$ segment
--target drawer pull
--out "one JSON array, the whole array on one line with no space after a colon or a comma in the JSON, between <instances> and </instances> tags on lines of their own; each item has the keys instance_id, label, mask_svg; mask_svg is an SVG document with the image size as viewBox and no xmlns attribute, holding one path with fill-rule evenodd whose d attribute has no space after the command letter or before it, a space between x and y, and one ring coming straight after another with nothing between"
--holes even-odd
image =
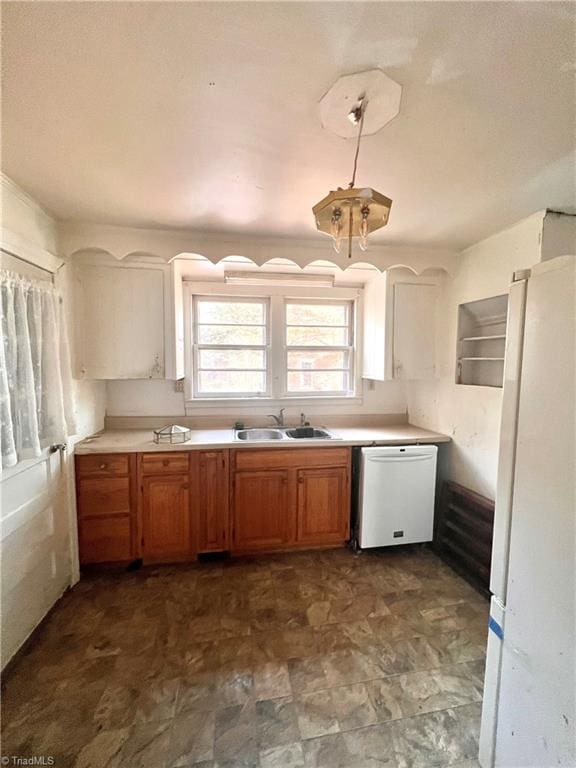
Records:
<instances>
[{"instance_id":1,"label":"drawer pull","mask_svg":"<svg viewBox=\"0 0 576 768\"><path fill-rule=\"evenodd\" d=\"M169 461L168 459L164 459L162 462L163 466L169 466Z\"/></svg>"},{"instance_id":2,"label":"drawer pull","mask_svg":"<svg viewBox=\"0 0 576 768\"><path fill-rule=\"evenodd\" d=\"M108 465L105 463L103 463L99 465L99 469L103 470L107 468Z\"/></svg>"}]
</instances>

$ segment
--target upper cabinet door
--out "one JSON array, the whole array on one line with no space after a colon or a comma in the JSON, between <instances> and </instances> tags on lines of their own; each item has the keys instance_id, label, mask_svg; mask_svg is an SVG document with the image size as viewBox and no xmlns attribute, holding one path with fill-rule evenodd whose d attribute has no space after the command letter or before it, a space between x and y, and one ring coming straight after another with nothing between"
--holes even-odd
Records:
<instances>
[{"instance_id":1,"label":"upper cabinet door","mask_svg":"<svg viewBox=\"0 0 576 768\"><path fill-rule=\"evenodd\" d=\"M435 342L437 285L415 278L405 282L384 272L366 284L364 294L364 327L362 376L368 379L384 381L394 379L424 379L433 378L435 374Z\"/></svg>"},{"instance_id":2,"label":"upper cabinet door","mask_svg":"<svg viewBox=\"0 0 576 768\"><path fill-rule=\"evenodd\" d=\"M395 283L394 289L393 354L393 379L418 380L433 378L435 374L435 348L436 302L437 289L435 285L411 283Z\"/></svg>"},{"instance_id":3,"label":"upper cabinet door","mask_svg":"<svg viewBox=\"0 0 576 768\"><path fill-rule=\"evenodd\" d=\"M76 356L77 375L81 378L96 379L147 379L164 377L164 330L165 324L164 301L164 272L160 269L81 265L78 269L79 288L78 295L78 314L79 320Z\"/></svg>"}]
</instances>

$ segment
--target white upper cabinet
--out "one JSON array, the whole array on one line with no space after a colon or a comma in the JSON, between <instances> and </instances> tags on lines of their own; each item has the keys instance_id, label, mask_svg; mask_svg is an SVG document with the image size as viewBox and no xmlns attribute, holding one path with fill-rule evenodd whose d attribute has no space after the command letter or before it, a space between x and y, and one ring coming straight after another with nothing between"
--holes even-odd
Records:
<instances>
[{"instance_id":1,"label":"white upper cabinet","mask_svg":"<svg viewBox=\"0 0 576 768\"><path fill-rule=\"evenodd\" d=\"M389 380L393 379L414 380L429 379L435 377L435 348L437 285L422 278L400 278L384 273L367 283L364 294L364 342L362 374L364 378L376 380Z\"/></svg>"},{"instance_id":2,"label":"white upper cabinet","mask_svg":"<svg viewBox=\"0 0 576 768\"><path fill-rule=\"evenodd\" d=\"M165 281L167 277L163 269L129 266L95 266L86 264L77 267L77 295L79 324L77 330L76 359L76 374L78 378L95 379L142 379L165 378Z\"/></svg>"}]
</instances>

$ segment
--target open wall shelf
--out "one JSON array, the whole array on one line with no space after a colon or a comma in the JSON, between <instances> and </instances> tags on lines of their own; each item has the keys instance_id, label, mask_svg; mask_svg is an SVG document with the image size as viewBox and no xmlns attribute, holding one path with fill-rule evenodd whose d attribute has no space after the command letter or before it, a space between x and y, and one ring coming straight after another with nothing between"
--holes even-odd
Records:
<instances>
[{"instance_id":1,"label":"open wall shelf","mask_svg":"<svg viewBox=\"0 0 576 768\"><path fill-rule=\"evenodd\" d=\"M467 385L502 387L503 379L508 295L503 295L458 305L458 331L456 377L456 383Z\"/></svg>"}]
</instances>

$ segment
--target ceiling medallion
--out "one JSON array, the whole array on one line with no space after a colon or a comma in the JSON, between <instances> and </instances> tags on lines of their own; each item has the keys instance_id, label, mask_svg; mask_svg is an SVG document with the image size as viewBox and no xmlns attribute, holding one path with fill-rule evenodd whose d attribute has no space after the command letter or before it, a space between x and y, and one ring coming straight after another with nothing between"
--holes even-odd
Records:
<instances>
[{"instance_id":1,"label":"ceiling medallion","mask_svg":"<svg viewBox=\"0 0 576 768\"><path fill-rule=\"evenodd\" d=\"M346 189L340 188L331 192L313 207L317 229L332 237L334 249L340 254L342 240L348 241L348 258L352 258L352 240L356 237L363 252L367 249L369 234L387 224L392 203L391 199L369 187L355 187L359 152L369 104L371 109L369 116L369 133L375 133L398 114L400 101L401 87L378 69L340 78L322 99L320 105L323 125L339 135L349 137L350 129L358 131L352 178ZM348 128L342 120L346 107Z\"/></svg>"}]
</instances>

